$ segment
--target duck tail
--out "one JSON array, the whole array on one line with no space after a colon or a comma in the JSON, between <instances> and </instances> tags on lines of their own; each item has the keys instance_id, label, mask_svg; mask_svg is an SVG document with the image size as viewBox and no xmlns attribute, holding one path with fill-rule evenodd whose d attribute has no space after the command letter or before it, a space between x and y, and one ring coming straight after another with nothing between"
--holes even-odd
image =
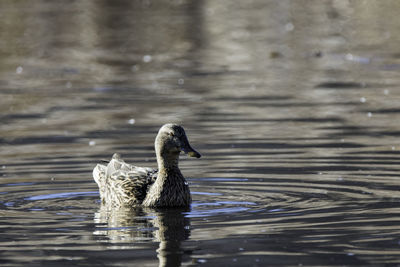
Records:
<instances>
[{"instance_id":1,"label":"duck tail","mask_svg":"<svg viewBox=\"0 0 400 267\"><path fill-rule=\"evenodd\" d=\"M98 185L99 187L102 186L102 180L104 179L105 175L105 166L100 164L97 164L95 168L93 170L93 177L95 181Z\"/></svg>"}]
</instances>

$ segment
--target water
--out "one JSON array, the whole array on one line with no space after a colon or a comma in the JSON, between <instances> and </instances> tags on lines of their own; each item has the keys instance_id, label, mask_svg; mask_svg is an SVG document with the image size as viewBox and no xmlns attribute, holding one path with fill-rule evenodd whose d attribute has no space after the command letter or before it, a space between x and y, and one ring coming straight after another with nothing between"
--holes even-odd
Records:
<instances>
[{"instance_id":1,"label":"water","mask_svg":"<svg viewBox=\"0 0 400 267\"><path fill-rule=\"evenodd\" d=\"M149 1L4 1L0 3L0 57L0 131L0 265L5 266L125 266L129 265L148 266L327 266L350 265L395 266L400 264L400 179L399 77L399 5L397 1L170 1L161 3ZM139 208L131 210L102 211L96 186L90 174L96 163L118 151L129 162L148 167L156 166L153 148L154 137L159 127L166 122L177 122L184 125L192 145L204 156L200 160L181 157L181 170L188 179L194 204L187 210L172 209L163 211Z\"/></svg>"}]
</instances>

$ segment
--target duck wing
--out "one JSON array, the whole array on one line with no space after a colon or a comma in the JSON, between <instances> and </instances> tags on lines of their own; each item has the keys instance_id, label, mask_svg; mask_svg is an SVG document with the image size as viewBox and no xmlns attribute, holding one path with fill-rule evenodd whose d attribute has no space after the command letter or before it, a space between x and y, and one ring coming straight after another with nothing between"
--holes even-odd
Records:
<instances>
[{"instance_id":1,"label":"duck wing","mask_svg":"<svg viewBox=\"0 0 400 267\"><path fill-rule=\"evenodd\" d=\"M119 154L114 154L110 162L106 165L98 164L93 171L93 175L94 179L99 186L100 194L103 204L115 206L132 206L143 203L142 202L146 196L149 186L153 184L157 177L157 169L138 167L124 162Z\"/></svg>"}]
</instances>

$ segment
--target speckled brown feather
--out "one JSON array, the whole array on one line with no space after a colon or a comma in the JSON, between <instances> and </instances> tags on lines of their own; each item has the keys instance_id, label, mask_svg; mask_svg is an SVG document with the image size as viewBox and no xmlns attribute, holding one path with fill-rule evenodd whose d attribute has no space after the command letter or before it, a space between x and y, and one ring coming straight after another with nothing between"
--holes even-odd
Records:
<instances>
[{"instance_id":1,"label":"speckled brown feather","mask_svg":"<svg viewBox=\"0 0 400 267\"><path fill-rule=\"evenodd\" d=\"M103 204L108 204L112 203L112 206L134 206L142 203L146 196L148 189L155 181L157 177L157 169L136 167L125 163L118 154L114 154L112 159L107 166L98 164L93 172L95 180L99 186L101 198Z\"/></svg>"}]
</instances>

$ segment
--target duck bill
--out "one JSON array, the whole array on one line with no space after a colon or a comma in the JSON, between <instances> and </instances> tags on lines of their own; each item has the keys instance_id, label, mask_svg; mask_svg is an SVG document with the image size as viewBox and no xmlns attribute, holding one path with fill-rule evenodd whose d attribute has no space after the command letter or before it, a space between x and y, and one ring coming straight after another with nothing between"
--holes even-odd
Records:
<instances>
[{"instance_id":1,"label":"duck bill","mask_svg":"<svg viewBox=\"0 0 400 267\"><path fill-rule=\"evenodd\" d=\"M184 153L191 157L200 158L201 156L201 154L191 147L187 140L186 141L183 147L181 148Z\"/></svg>"},{"instance_id":2,"label":"duck bill","mask_svg":"<svg viewBox=\"0 0 400 267\"><path fill-rule=\"evenodd\" d=\"M191 148L192 150L187 153L190 157L200 158L201 156L201 154L192 148Z\"/></svg>"}]
</instances>

